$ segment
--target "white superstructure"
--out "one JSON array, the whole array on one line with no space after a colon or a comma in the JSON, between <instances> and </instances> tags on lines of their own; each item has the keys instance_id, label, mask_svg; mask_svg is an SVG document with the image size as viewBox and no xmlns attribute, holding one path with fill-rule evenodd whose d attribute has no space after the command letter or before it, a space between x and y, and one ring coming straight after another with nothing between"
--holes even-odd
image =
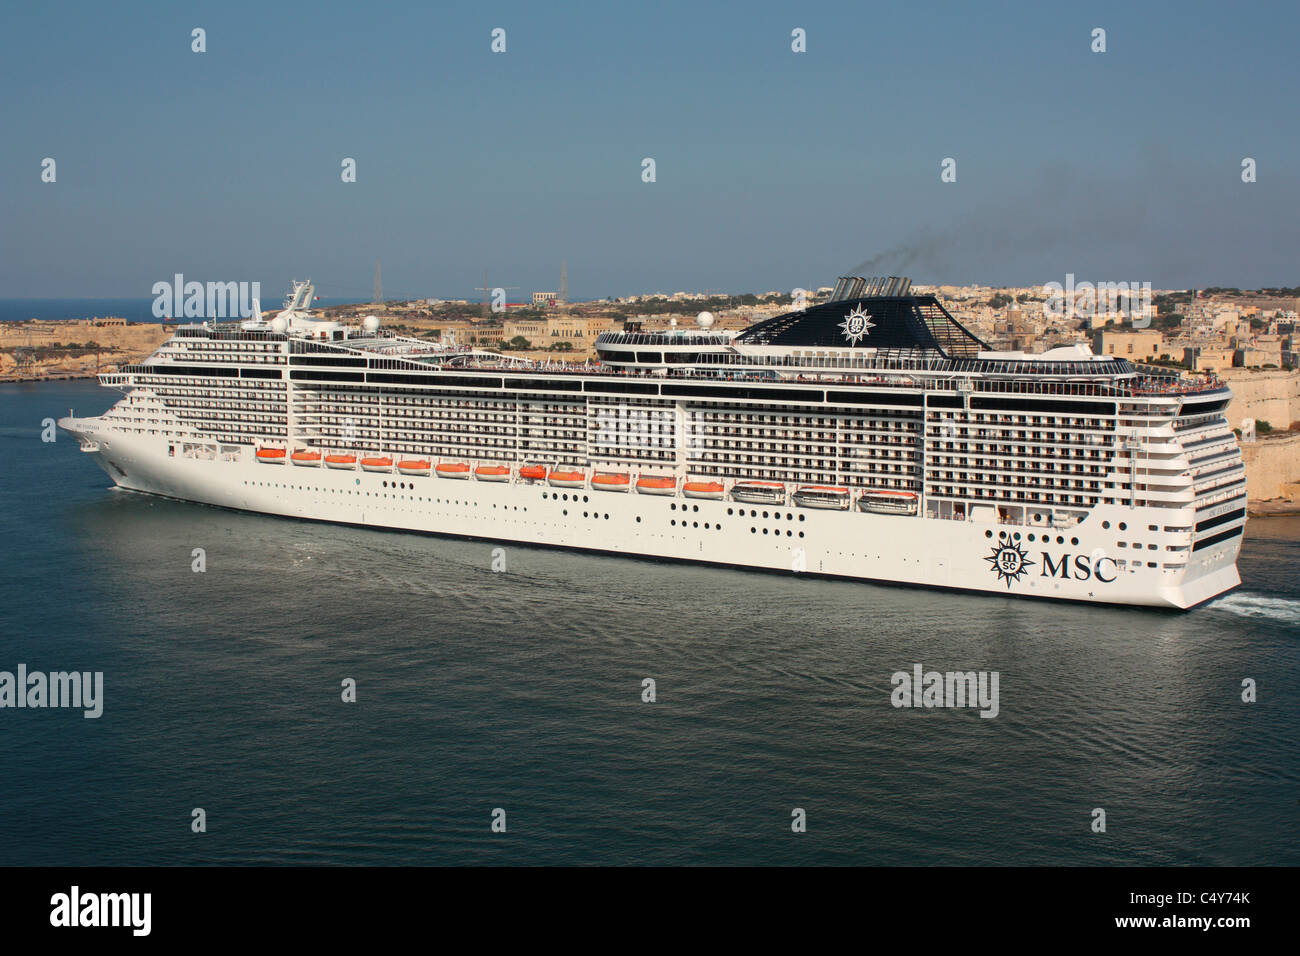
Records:
<instances>
[{"instance_id":1,"label":"white superstructure","mask_svg":"<svg viewBox=\"0 0 1300 956\"><path fill-rule=\"evenodd\" d=\"M269 321L184 326L147 361L100 377L124 397L100 417L60 420L121 488L230 508L324 521L1012 595L1188 608L1237 586L1236 562L1245 521L1245 477L1236 440L1223 414L1231 393L1213 378L1185 378L1072 346L1036 355L990 352L929 296L911 296L906 280L842 279L830 302L760 323L738 335L710 330L606 333L597 341L600 365L542 365L483 351L449 349L385 332L371 317L354 327L312 316L310 283L296 284L287 308Z\"/></svg>"}]
</instances>

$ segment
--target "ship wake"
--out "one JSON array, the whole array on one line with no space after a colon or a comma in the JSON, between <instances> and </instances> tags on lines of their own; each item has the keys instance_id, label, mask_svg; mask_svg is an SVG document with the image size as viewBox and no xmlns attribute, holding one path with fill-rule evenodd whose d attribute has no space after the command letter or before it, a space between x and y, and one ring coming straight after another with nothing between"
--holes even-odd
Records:
<instances>
[{"instance_id":1,"label":"ship wake","mask_svg":"<svg viewBox=\"0 0 1300 956\"><path fill-rule=\"evenodd\" d=\"M1300 625L1300 600L1276 597L1250 592L1234 592L1214 602L1211 606L1215 609L1235 614L1242 617L1270 619L1286 623Z\"/></svg>"}]
</instances>

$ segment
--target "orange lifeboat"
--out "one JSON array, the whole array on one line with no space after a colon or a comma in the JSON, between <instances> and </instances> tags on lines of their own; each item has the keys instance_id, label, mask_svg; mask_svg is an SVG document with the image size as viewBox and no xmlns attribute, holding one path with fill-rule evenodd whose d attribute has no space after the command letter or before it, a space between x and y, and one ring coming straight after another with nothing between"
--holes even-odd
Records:
<instances>
[{"instance_id":1,"label":"orange lifeboat","mask_svg":"<svg viewBox=\"0 0 1300 956\"><path fill-rule=\"evenodd\" d=\"M391 472L394 464L392 457L383 456L378 457L368 457L360 459L363 470L370 472Z\"/></svg>"},{"instance_id":2,"label":"orange lifeboat","mask_svg":"<svg viewBox=\"0 0 1300 956\"><path fill-rule=\"evenodd\" d=\"M470 467L467 463L461 462L445 462L437 464L435 471L439 478L464 479L469 479Z\"/></svg>"},{"instance_id":3,"label":"orange lifeboat","mask_svg":"<svg viewBox=\"0 0 1300 956\"><path fill-rule=\"evenodd\" d=\"M299 450L293 453L291 459L295 466L319 467L322 459L322 454L318 451Z\"/></svg>"},{"instance_id":4,"label":"orange lifeboat","mask_svg":"<svg viewBox=\"0 0 1300 956\"><path fill-rule=\"evenodd\" d=\"M665 496L675 494L677 485L676 479L670 476L659 476L643 475L637 479L636 485L638 493Z\"/></svg>"},{"instance_id":5,"label":"orange lifeboat","mask_svg":"<svg viewBox=\"0 0 1300 956\"><path fill-rule=\"evenodd\" d=\"M424 460L403 460L398 462L397 467L398 472L404 475L417 476L427 476L431 473L432 466L431 462Z\"/></svg>"},{"instance_id":6,"label":"orange lifeboat","mask_svg":"<svg viewBox=\"0 0 1300 956\"><path fill-rule=\"evenodd\" d=\"M331 454L325 456L324 462L328 468L337 469L354 469L357 462L357 457L352 454Z\"/></svg>"},{"instance_id":7,"label":"orange lifeboat","mask_svg":"<svg viewBox=\"0 0 1300 956\"><path fill-rule=\"evenodd\" d=\"M625 473L598 473L592 476L591 487L596 490L618 492L627 492L630 487L630 476Z\"/></svg>"},{"instance_id":8,"label":"orange lifeboat","mask_svg":"<svg viewBox=\"0 0 1300 956\"><path fill-rule=\"evenodd\" d=\"M474 473L477 480L483 481L500 482L508 481L510 476L510 467L503 465L488 465L480 464L476 468Z\"/></svg>"},{"instance_id":9,"label":"orange lifeboat","mask_svg":"<svg viewBox=\"0 0 1300 956\"><path fill-rule=\"evenodd\" d=\"M557 469L551 471L548 478L548 484L557 487L580 488L585 486L585 472L575 469Z\"/></svg>"},{"instance_id":10,"label":"orange lifeboat","mask_svg":"<svg viewBox=\"0 0 1300 956\"><path fill-rule=\"evenodd\" d=\"M723 498L725 490L722 482L685 482L682 489L685 496L691 498L719 500Z\"/></svg>"},{"instance_id":11,"label":"orange lifeboat","mask_svg":"<svg viewBox=\"0 0 1300 956\"><path fill-rule=\"evenodd\" d=\"M279 448L258 448L256 452L256 457L259 462L282 465L285 463L286 455L285 449Z\"/></svg>"},{"instance_id":12,"label":"orange lifeboat","mask_svg":"<svg viewBox=\"0 0 1300 956\"><path fill-rule=\"evenodd\" d=\"M547 475L547 469L541 465L525 465L519 468L519 478L529 480L544 480Z\"/></svg>"}]
</instances>

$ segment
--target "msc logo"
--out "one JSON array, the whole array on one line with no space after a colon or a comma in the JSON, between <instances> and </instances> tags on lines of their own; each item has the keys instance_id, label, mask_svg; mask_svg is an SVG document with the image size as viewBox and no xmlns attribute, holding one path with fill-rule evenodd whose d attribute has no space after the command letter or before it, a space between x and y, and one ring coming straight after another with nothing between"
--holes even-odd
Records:
<instances>
[{"instance_id":1,"label":"msc logo","mask_svg":"<svg viewBox=\"0 0 1300 956\"><path fill-rule=\"evenodd\" d=\"M1041 552L1041 563L1039 576L1084 581L1092 579L1102 583L1110 583L1116 580L1118 567L1114 559L1101 555L1099 550L1092 555L1078 555L1064 554L1054 557L1046 551ZM1008 537L1007 532L1000 532L998 543L984 560L989 563L999 580L1005 581L1008 589L1031 571L1034 563L1018 540Z\"/></svg>"},{"instance_id":2,"label":"msc logo","mask_svg":"<svg viewBox=\"0 0 1300 956\"><path fill-rule=\"evenodd\" d=\"M875 324L863 308L859 306L848 313L843 321L839 325L846 339L853 344L857 344L859 340L868 334Z\"/></svg>"},{"instance_id":3,"label":"msc logo","mask_svg":"<svg viewBox=\"0 0 1300 956\"><path fill-rule=\"evenodd\" d=\"M1028 559L1028 553L1021 549L1018 543L1005 538L1005 531L1001 543L993 548L991 555L983 559L990 563L1000 580L1005 580L1008 589L1024 575L1032 564Z\"/></svg>"},{"instance_id":4,"label":"msc logo","mask_svg":"<svg viewBox=\"0 0 1300 956\"><path fill-rule=\"evenodd\" d=\"M1071 554L1061 555L1056 561L1046 552L1042 552L1043 558L1041 576L1049 576L1082 581L1094 579L1102 583L1110 583L1116 580L1118 566L1112 558L1100 556L1093 560L1090 556L1081 554L1073 556L1073 569L1071 569Z\"/></svg>"}]
</instances>

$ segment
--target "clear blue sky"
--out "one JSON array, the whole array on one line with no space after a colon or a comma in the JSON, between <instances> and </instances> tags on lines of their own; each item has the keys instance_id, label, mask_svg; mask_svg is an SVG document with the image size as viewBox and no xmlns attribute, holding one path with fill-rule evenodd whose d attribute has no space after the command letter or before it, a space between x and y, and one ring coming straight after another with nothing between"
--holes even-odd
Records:
<instances>
[{"instance_id":1,"label":"clear blue sky","mask_svg":"<svg viewBox=\"0 0 1300 956\"><path fill-rule=\"evenodd\" d=\"M1300 6L1294 3L887 4L739 3L320 3L6 3L0 17L0 222L0 296L149 296L152 283L178 272L202 281L260 280L271 300L295 277L312 276L323 295L368 297L378 257L387 295L473 296L486 268L492 285L553 290L564 258L573 298L682 289L744 291L824 284L863 261L925 281L1036 283L1065 279L1150 281L1158 287L1300 285L1300 121L1296 115ZM1241 183L1242 157L1258 160L1258 182ZM492 28L507 30L507 53L489 52ZM342 158L357 159L358 182L340 182ZM1107 29L1107 53L1090 52L1092 28ZM207 53L191 53L190 30L207 30ZM40 182L41 160L57 160L57 183ZM807 53L791 52L791 29L807 30ZM939 181L944 157L957 159L957 182ZM642 157L656 159L657 183L641 182Z\"/></svg>"}]
</instances>

